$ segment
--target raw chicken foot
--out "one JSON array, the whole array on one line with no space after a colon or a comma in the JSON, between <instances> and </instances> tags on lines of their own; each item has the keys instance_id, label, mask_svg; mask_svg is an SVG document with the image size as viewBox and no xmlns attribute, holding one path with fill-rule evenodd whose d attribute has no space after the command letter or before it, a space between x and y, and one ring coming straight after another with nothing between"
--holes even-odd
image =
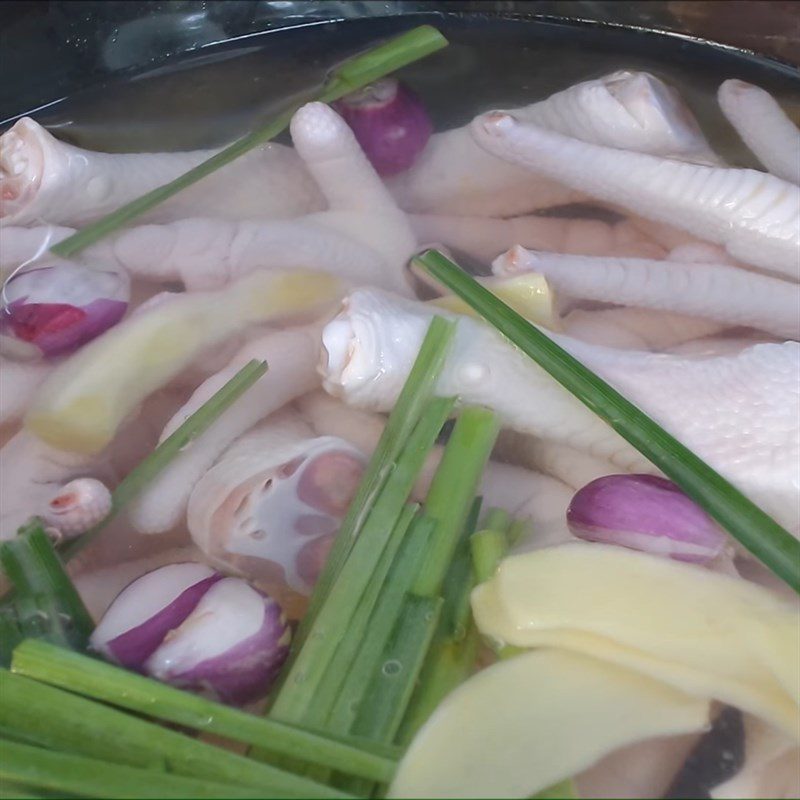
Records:
<instances>
[{"instance_id":1,"label":"raw chicken foot","mask_svg":"<svg viewBox=\"0 0 800 800\"><path fill-rule=\"evenodd\" d=\"M733 257L796 281L800 278L800 187L754 170L704 166L684 163L647 154L629 152L582 142L524 122L505 112L491 112L474 120L471 129L477 143L494 155L567 184L596 198L619 205L651 219L677 226L706 241L722 244Z\"/></svg>"},{"instance_id":2,"label":"raw chicken foot","mask_svg":"<svg viewBox=\"0 0 800 800\"><path fill-rule=\"evenodd\" d=\"M359 484L365 464L364 454L345 440L331 436L316 436L300 418L289 412L280 412L240 437L195 485L188 504L187 522L194 541L212 561L244 574L281 602L282 607L294 617L293 609L301 610L321 570L342 519Z\"/></svg>"},{"instance_id":3,"label":"raw chicken foot","mask_svg":"<svg viewBox=\"0 0 800 800\"><path fill-rule=\"evenodd\" d=\"M604 145L704 161L716 161L691 114L676 93L650 74L622 71L574 85L545 99L514 111L521 118L567 135ZM581 200L582 194L542 175L527 175L477 147L466 127L434 134L417 163L408 171L392 179L389 184L400 206L409 212L504 217Z\"/></svg>"},{"instance_id":4,"label":"raw chicken foot","mask_svg":"<svg viewBox=\"0 0 800 800\"><path fill-rule=\"evenodd\" d=\"M800 285L722 264L700 264L627 258L563 255L515 247L494 261L493 272L502 277L529 271L545 276L555 289L574 297L691 315L732 326L748 326L788 339L800 339Z\"/></svg>"},{"instance_id":5,"label":"raw chicken foot","mask_svg":"<svg viewBox=\"0 0 800 800\"><path fill-rule=\"evenodd\" d=\"M27 225L45 222L57 225L81 226L115 210L122 205L176 178L215 154L215 150L163 153L110 154L85 150L58 140L32 119L25 117L0 137L0 221L4 225ZM283 145L268 143L251 151L160 205L148 215L148 221L166 221L191 216L288 218L323 208L324 204L316 186L294 151Z\"/></svg>"},{"instance_id":6,"label":"raw chicken foot","mask_svg":"<svg viewBox=\"0 0 800 800\"><path fill-rule=\"evenodd\" d=\"M800 455L800 344L757 344L733 356L699 359L605 348L550 333L550 337L609 382L790 529L800 530L800 476L796 470ZM463 316L459 322L453 349L437 388L444 395L459 395L464 403L484 404L494 408L509 427L604 458L629 471L652 471L652 466L624 440L542 370L487 327ZM346 298L344 310L323 329L323 384L326 390L361 408L384 411L392 407L410 368L433 312L430 308L380 292L361 290Z\"/></svg>"},{"instance_id":7,"label":"raw chicken foot","mask_svg":"<svg viewBox=\"0 0 800 800\"><path fill-rule=\"evenodd\" d=\"M409 219L419 241L440 243L457 249L487 264L513 245L564 253L587 255L634 256L645 258L662 258L666 251L625 220L612 224L598 220L529 216L506 219L428 215L411 215Z\"/></svg>"},{"instance_id":8,"label":"raw chicken foot","mask_svg":"<svg viewBox=\"0 0 800 800\"><path fill-rule=\"evenodd\" d=\"M150 280L181 280L189 290L214 289L256 269L317 269L334 273L353 285L379 285L406 294L410 293L402 267L416 248L416 241L404 214L400 211L358 145L349 127L331 108L318 102L301 107L292 119L291 132L298 152L320 186L329 210L290 221L187 219L161 225L138 226L123 232L114 239L88 249L85 258L119 265L135 276Z\"/></svg>"}]
</instances>

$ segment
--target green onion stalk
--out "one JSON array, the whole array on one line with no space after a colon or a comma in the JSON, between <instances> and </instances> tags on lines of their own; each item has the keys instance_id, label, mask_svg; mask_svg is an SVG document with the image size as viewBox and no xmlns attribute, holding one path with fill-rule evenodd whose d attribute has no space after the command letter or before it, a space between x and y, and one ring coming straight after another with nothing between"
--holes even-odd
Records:
<instances>
[{"instance_id":1,"label":"green onion stalk","mask_svg":"<svg viewBox=\"0 0 800 800\"><path fill-rule=\"evenodd\" d=\"M299 651L325 600L378 497L394 469L395 462L417 423L426 405L432 397L455 331L455 324L440 317L435 317L431 322L411 371L397 400L340 529L338 536L315 587L306 613L293 643L293 655Z\"/></svg>"},{"instance_id":2,"label":"green onion stalk","mask_svg":"<svg viewBox=\"0 0 800 800\"><path fill-rule=\"evenodd\" d=\"M277 718L300 723L314 710L321 684L330 678L329 670L337 651L349 635L359 635L351 629L353 619L365 599L365 592L418 475L453 405L453 400L433 399L410 437L383 492L378 498L357 540L312 625L308 636L298 654L273 705L271 713Z\"/></svg>"},{"instance_id":3,"label":"green onion stalk","mask_svg":"<svg viewBox=\"0 0 800 800\"><path fill-rule=\"evenodd\" d=\"M333 737L251 714L166 685L155 680L39 640L26 640L15 649L12 664L13 674L36 680L37 693L30 702L40 704L50 686L65 690L71 694L58 696L63 700L75 695L194 730L211 733L230 740L258 747L277 755L289 756L301 753L309 762L373 781L386 782L393 775L398 754L394 748L379 746L347 736ZM100 745L109 740L105 726L87 722L88 728L75 741L100 736ZM6 712L10 724L19 726L16 711L4 711L4 702L15 699L0 694L0 725ZM72 714L73 708L67 707L67 717L79 725L91 706L86 705L82 713ZM148 730L143 739L146 754L152 754L151 743L160 739L151 737ZM160 758L166 757L169 750L162 742L156 748ZM45 727L52 718L44 707L42 720ZM28 720L29 727L37 723Z\"/></svg>"},{"instance_id":4,"label":"green onion stalk","mask_svg":"<svg viewBox=\"0 0 800 800\"><path fill-rule=\"evenodd\" d=\"M23 638L31 636L43 637L65 646L80 649L85 648L94 626L92 618L68 575L51 539L47 534L39 520L35 520L22 528L17 537L0 544L0 564L13 585L13 590L0 607L0 629L2 633L0 648L4 665L10 661L10 649Z\"/></svg>"},{"instance_id":5,"label":"green onion stalk","mask_svg":"<svg viewBox=\"0 0 800 800\"><path fill-rule=\"evenodd\" d=\"M161 771L238 786L260 787L266 792L291 797L338 797L341 793L302 777L253 760L144 719L13 673L0 670L0 723L6 730L19 731L25 738L49 749L117 764Z\"/></svg>"},{"instance_id":6,"label":"green onion stalk","mask_svg":"<svg viewBox=\"0 0 800 800\"><path fill-rule=\"evenodd\" d=\"M34 797L43 796L36 791L41 789L56 792L58 797L73 796L102 798L117 797L158 798L226 798L303 797L307 795L275 791L268 783L250 787L171 774L156 770L132 767L69 753L58 752L6 739L1 741L0 779L14 782L34 790ZM327 796L344 797L340 792Z\"/></svg>"},{"instance_id":7,"label":"green onion stalk","mask_svg":"<svg viewBox=\"0 0 800 800\"><path fill-rule=\"evenodd\" d=\"M494 414L485 409L468 407L462 410L457 419L423 506L425 513L435 524L419 571L413 582L382 656L380 669L374 672L354 723L353 732L380 742L393 743L401 727L445 610L447 615L445 624L453 638L464 638L468 612L464 598L472 582L470 567L455 558L460 540L475 518L479 504L476 500L477 487L498 433L498 423ZM455 574L458 582L446 586L446 578Z\"/></svg>"}]
</instances>

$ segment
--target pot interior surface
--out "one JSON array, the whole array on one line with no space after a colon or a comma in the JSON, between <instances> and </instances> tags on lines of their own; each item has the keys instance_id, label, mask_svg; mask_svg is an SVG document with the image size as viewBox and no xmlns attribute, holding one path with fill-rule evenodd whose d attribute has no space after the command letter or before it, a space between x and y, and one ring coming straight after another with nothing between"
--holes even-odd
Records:
<instances>
[{"instance_id":1,"label":"pot interior surface","mask_svg":"<svg viewBox=\"0 0 800 800\"><path fill-rule=\"evenodd\" d=\"M735 77L760 84L781 99L795 119L800 119L800 74L788 66L741 51L679 36L597 24L479 14L421 14L306 24L222 42L180 57L159 68L132 72L125 78L56 101L35 115L38 121L54 129L58 136L85 147L115 151L191 149L219 145L250 130L296 95L322 81L329 66L383 38L425 22L438 26L451 42L448 48L405 69L401 75L423 96L438 130L462 124L486 109L526 104L585 79L620 69L645 69L673 84L686 99L718 152L732 162L750 166L752 159L718 110L713 96L721 80Z\"/></svg>"}]
</instances>

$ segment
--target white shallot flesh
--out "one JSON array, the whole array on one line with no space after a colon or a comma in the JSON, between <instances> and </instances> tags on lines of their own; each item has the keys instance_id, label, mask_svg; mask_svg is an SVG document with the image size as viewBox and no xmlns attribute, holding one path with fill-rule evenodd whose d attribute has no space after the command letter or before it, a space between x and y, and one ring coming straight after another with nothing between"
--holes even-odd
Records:
<instances>
[{"instance_id":1,"label":"white shallot flesh","mask_svg":"<svg viewBox=\"0 0 800 800\"><path fill-rule=\"evenodd\" d=\"M110 269L92 268L64 261L22 269L11 276L2 286L2 308L0 312L0 334L33 345L43 357L50 358L71 353L118 323L127 312L130 296L130 284L126 272Z\"/></svg>"}]
</instances>

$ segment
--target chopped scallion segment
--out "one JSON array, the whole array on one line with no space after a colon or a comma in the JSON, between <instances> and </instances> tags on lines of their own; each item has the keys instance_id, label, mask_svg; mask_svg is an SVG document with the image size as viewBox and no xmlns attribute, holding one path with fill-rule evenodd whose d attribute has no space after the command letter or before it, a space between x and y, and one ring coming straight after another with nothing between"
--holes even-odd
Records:
<instances>
[{"instance_id":1,"label":"chopped scallion segment","mask_svg":"<svg viewBox=\"0 0 800 800\"><path fill-rule=\"evenodd\" d=\"M40 521L35 520L21 529L17 537L0 544L0 564L14 587L12 596L5 600L2 612L3 625L15 639L12 627L15 623L21 636L40 636L68 647L83 649L94 627L92 618L66 572L49 536L45 532Z\"/></svg>"},{"instance_id":2,"label":"chopped scallion segment","mask_svg":"<svg viewBox=\"0 0 800 800\"><path fill-rule=\"evenodd\" d=\"M319 688L363 598L366 588L421 468L453 406L453 399L434 398L429 403L411 434L384 487L374 504L347 559L311 627L310 632L292 665L270 712L279 719L302 723L313 708Z\"/></svg>"},{"instance_id":3,"label":"chopped scallion segment","mask_svg":"<svg viewBox=\"0 0 800 800\"><path fill-rule=\"evenodd\" d=\"M27 785L11 781L0 779L0 800L63 800L76 796L60 792L56 793L38 788L34 789Z\"/></svg>"},{"instance_id":4,"label":"chopped scallion segment","mask_svg":"<svg viewBox=\"0 0 800 800\"><path fill-rule=\"evenodd\" d=\"M368 466L357 493L342 524L335 544L315 587L307 612L295 638L293 653L298 651L340 571L371 509L394 467L395 462L434 391L455 331L455 324L440 317L435 317L431 322L411 371L397 400Z\"/></svg>"},{"instance_id":5,"label":"chopped scallion segment","mask_svg":"<svg viewBox=\"0 0 800 800\"><path fill-rule=\"evenodd\" d=\"M473 584L473 572L468 543L480 516L481 498L475 498L443 586L443 605L436 633L428 653L416 688L397 738L400 743L407 744L445 696L468 677L474 667L479 641L476 629L471 619L469 600Z\"/></svg>"},{"instance_id":6,"label":"chopped scallion segment","mask_svg":"<svg viewBox=\"0 0 800 800\"><path fill-rule=\"evenodd\" d=\"M334 789L217 747L110 707L16 674L0 670L0 724L12 730L18 730L27 736L46 741L49 747L122 765L163 769L200 779L236 786L262 787L265 794L292 797L340 797L341 793ZM115 796L109 788L107 796ZM158 711L156 706L147 712Z\"/></svg>"},{"instance_id":7,"label":"chopped scallion segment","mask_svg":"<svg viewBox=\"0 0 800 800\"><path fill-rule=\"evenodd\" d=\"M457 545L455 554L445 577L442 589L444 604L442 611L440 629L437 633L437 638L458 641L466 635L471 616L469 598L474 582L473 568L468 545L469 538L475 529L480 513L482 498L476 498L473 503Z\"/></svg>"},{"instance_id":8,"label":"chopped scallion segment","mask_svg":"<svg viewBox=\"0 0 800 800\"><path fill-rule=\"evenodd\" d=\"M571 779L566 779L543 790L532 796L532 800L576 800L579 796L576 791L574 783Z\"/></svg>"},{"instance_id":9,"label":"chopped scallion segment","mask_svg":"<svg viewBox=\"0 0 800 800\"><path fill-rule=\"evenodd\" d=\"M361 650L373 629L372 618L385 595L384 590L394 585L393 566L418 509L417 505L407 505L401 513L381 556L380 561L370 577L367 587L355 613L334 655L329 668L318 689L314 704L304 718L304 723L315 728L324 726L334 706L341 697L342 685L363 662ZM333 730L349 730L349 726L334 725Z\"/></svg>"},{"instance_id":10,"label":"chopped scallion segment","mask_svg":"<svg viewBox=\"0 0 800 800\"><path fill-rule=\"evenodd\" d=\"M504 556L508 548L508 540L506 534L502 531L490 529L484 529L475 533L470 540L471 551L477 582L482 583L490 579L496 571L500 561Z\"/></svg>"},{"instance_id":11,"label":"chopped scallion segment","mask_svg":"<svg viewBox=\"0 0 800 800\"><path fill-rule=\"evenodd\" d=\"M353 727L354 733L374 741L387 743L392 742L401 724L411 698L412 693L437 626L442 604L442 598L419 597L408 595L383 654L380 670L373 675Z\"/></svg>"},{"instance_id":12,"label":"chopped scallion segment","mask_svg":"<svg viewBox=\"0 0 800 800\"><path fill-rule=\"evenodd\" d=\"M275 754L292 755L302 752L307 761L375 781L388 781L393 773L397 754L390 748L381 748L365 742L325 736L267 718L261 718L172 687L103 662L36 640L29 640L19 645L14 653L12 668L15 672L54 686L135 712L256 746Z\"/></svg>"},{"instance_id":13,"label":"chopped scallion segment","mask_svg":"<svg viewBox=\"0 0 800 800\"><path fill-rule=\"evenodd\" d=\"M494 530L503 533L507 533L512 525L512 520L507 511L499 508L492 508L487 511L482 523L481 529Z\"/></svg>"},{"instance_id":14,"label":"chopped scallion segment","mask_svg":"<svg viewBox=\"0 0 800 800\"><path fill-rule=\"evenodd\" d=\"M395 623L400 613L406 596L427 554L427 549L435 524L426 516L417 516L406 536L401 551L392 567L378 602L369 621L368 635L361 641L357 656L346 675L332 711L326 722L326 728L334 730L351 730L362 703L371 678L380 670L384 651L388 643Z\"/></svg>"},{"instance_id":15,"label":"chopped scallion segment","mask_svg":"<svg viewBox=\"0 0 800 800\"><path fill-rule=\"evenodd\" d=\"M274 793L267 783L260 788L213 782L207 780L174 775L159 771L131 767L78 755L56 752L4 739L0 744L2 755L0 759L0 778L24 784L30 788L55 791L61 798L67 793L85 797L107 798L113 797L162 798L244 798L287 797L280 792Z\"/></svg>"},{"instance_id":16,"label":"chopped scallion segment","mask_svg":"<svg viewBox=\"0 0 800 800\"><path fill-rule=\"evenodd\" d=\"M793 589L800 594L800 542L706 463L607 383L572 356L548 336L518 314L441 253L431 249L416 259L421 268L460 297L500 332L615 430L694 500L727 531Z\"/></svg>"},{"instance_id":17,"label":"chopped scallion segment","mask_svg":"<svg viewBox=\"0 0 800 800\"><path fill-rule=\"evenodd\" d=\"M417 689L398 734L397 742L402 745L408 745L416 733L427 720L442 700L454 689L466 680L474 671L480 643L480 637L474 624L470 624L465 634L459 641L445 640L432 645L419 679Z\"/></svg>"},{"instance_id":18,"label":"chopped scallion segment","mask_svg":"<svg viewBox=\"0 0 800 800\"><path fill-rule=\"evenodd\" d=\"M415 594L431 597L438 594L452 559L460 535L463 530L482 475L499 431L499 423L493 412L483 408L467 407L459 415L430 488L424 507L426 513L438 523L428 556L414 588Z\"/></svg>"},{"instance_id":19,"label":"chopped scallion segment","mask_svg":"<svg viewBox=\"0 0 800 800\"><path fill-rule=\"evenodd\" d=\"M420 60L448 45L446 38L435 28L429 25L423 25L412 29L386 42L343 62L332 71L324 87L319 99L325 102L332 102L410 64Z\"/></svg>"},{"instance_id":20,"label":"chopped scallion segment","mask_svg":"<svg viewBox=\"0 0 800 800\"><path fill-rule=\"evenodd\" d=\"M0 667L7 667L10 665L14 648L25 638L19 624L19 616L13 605L13 601L9 598L0 605Z\"/></svg>"}]
</instances>

